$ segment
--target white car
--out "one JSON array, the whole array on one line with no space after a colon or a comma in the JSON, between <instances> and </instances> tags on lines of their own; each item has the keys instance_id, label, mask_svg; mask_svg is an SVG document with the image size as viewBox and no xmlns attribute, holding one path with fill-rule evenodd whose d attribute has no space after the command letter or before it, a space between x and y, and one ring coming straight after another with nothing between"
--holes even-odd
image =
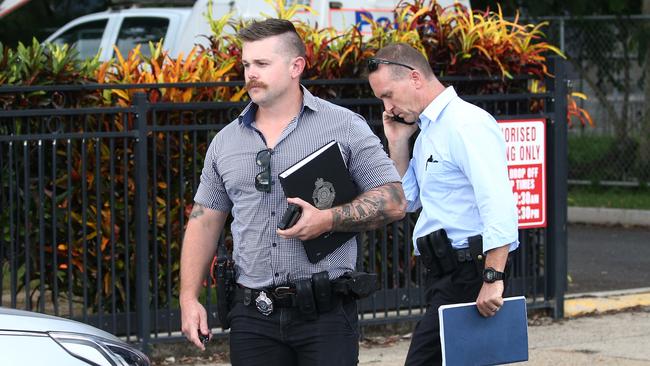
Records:
<instances>
[{"instance_id":1,"label":"white car","mask_svg":"<svg viewBox=\"0 0 650 366\"><path fill-rule=\"evenodd\" d=\"M116 45L123 57L138 44L142 44L141 50L144 55L148 55L149 51L148 43L164 39L163 47L174 58L182 53L185 57L196 44L208 46L207 38L212 32L205 16L209 0L197 0L190 6L191 1L166 1L173 4L185 4L185 6L165 7L117 8L80 17L66 24L47 38L44 42L75 45L82 59L94 57L99 51L99 61L106 61L114 57L113 45ZM394 8L402 0L343 0L339 1L321 0L296 0L284 2L288 6L294 3L310 6L315 12L299 11L294 18L322 27L332 27L341 32L357 23L362 34L370 34L371 28L365 18L388 22L394 21ZM247 19L260 18L263 14L274 15L275 11L270 3L263 0L212 0L214 18L218 19L229 13L233 14L234 19ZM437 3L444 7L453 5L456 1L469 8L470 0L438 0Z\"/></svg>"},{"instance_id":2,"label":"white car","mask_svg":"<svg viewBox=\"0 0 650 366\"><path fill-rule=\"evenodd\" d=\"M79 53L79 57L83 59L92 58L99 52L99 61L107 61L114 57L113 45L117 46L121 54L125 57L136 45L141 44L141 50L144 55L149 55L149 42L155 43L164 38L163 48L177 53L183 35L182 31L187 24L191 13L191 8L145 8L143 9L132 9L112 10L83 16L68 23L54 33L45 40L46 43L65 44L74 45Z\"/></svg>"},{"instance_id":3,"label":"white car","mask_svg":"<svg viewBox=\"0 0 650 366\"><path fill-rule=\"evenodd\" d=\"M7 308L0 307L0 362L3 366L26 365L55 365L76 366L80 365L109 366L146 366L150 365L148 357L137 349L109 333L83 323L43 314Z\"/></svg>"}]
</instances>

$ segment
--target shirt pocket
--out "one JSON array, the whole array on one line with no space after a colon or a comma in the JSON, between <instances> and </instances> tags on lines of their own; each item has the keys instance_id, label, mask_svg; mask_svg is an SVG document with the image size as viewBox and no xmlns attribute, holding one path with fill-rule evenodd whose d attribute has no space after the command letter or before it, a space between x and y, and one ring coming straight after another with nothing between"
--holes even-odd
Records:
<instances>
[{"instance_id":1,"label":"shirt pocket","mask_svg":"<svg viewBox=\"0 0 650 366\"><path fill-rule=\"evenodd\" d=\"M432 156L426 163L424 173L425 190L427 186L428 186L435 190L439 191L452 190L457 188L459 171L457 167L450 162L439 157L437 158ZM431 185L435 185L432 188Z\"/></svg>"}]
</instances>

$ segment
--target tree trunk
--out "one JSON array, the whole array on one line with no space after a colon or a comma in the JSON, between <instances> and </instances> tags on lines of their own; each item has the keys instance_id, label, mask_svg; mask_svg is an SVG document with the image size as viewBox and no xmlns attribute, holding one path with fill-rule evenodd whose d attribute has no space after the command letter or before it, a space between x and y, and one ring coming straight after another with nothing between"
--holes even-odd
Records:
<instances>
[{"instance_id":1,"label":"tree trunk","mask_svg":"<svg viewBox=\"0 0 650 366\"><path fill-rule=\"evenodd\" d=\"M645 109L643 115L639 148L639 158L638 162L639 174L639 178L647 182L650 181L650 44L647 44L645 57L644 60L645 80L644 85ZM643 0L642 11L644 15L650 15L650 0ZM646 24L644 26L646 30L646 34L650 33L650 20L646 20ZM646 38L645 42L649 42Z\"/></svg>"}]
</instances>

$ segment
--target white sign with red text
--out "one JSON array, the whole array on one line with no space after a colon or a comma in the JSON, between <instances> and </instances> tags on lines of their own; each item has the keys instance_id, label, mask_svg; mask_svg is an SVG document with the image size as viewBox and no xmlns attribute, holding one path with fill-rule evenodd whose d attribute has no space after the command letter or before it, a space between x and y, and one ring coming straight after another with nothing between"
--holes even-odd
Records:
<instances>
[{"instance_id":1,"label":"white sign with red text","mask_svg":"<svg viewBox=\"0 0 650 366\"><path fill-rule=\"evenodd\" d=\"M3 0L5 1L0 1L0 18L4 17L5 16L19 8L21 6L30 1L28 0Z\"/></svg>"},{"instance_id":2,"label":"white sign with red text","mask_svg":"<svg viewBox=\"0 0 650 366\"><path fill-rule=\"evenodd\" d=\"M498 121L506 142L506 156L508 167L508 173L518 210L520 228L534 228L546 226L546 157L545 150L546 144L545 119L535 119L533 120L502 120Z\"/></svg>"}]
</instances>

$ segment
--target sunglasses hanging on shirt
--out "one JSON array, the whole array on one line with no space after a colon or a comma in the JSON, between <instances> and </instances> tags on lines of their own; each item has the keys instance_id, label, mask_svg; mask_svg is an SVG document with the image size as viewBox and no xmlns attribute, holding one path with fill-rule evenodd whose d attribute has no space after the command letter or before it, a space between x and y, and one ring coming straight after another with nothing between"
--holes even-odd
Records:
<instances>
[{"instance_id":1,"label":"sunglasses hanging on shirt","mask_svg":"<svg viewBox=\"0 0 650 366\"><path fill-rule=\"evenodd\" d=\"M256 156L256 165L263 168L263 171L257 174L255 178L255 187L258 191L262 192L271 193L271 149L265 149L258 152Z\"/></svg>"}]
</instances>

